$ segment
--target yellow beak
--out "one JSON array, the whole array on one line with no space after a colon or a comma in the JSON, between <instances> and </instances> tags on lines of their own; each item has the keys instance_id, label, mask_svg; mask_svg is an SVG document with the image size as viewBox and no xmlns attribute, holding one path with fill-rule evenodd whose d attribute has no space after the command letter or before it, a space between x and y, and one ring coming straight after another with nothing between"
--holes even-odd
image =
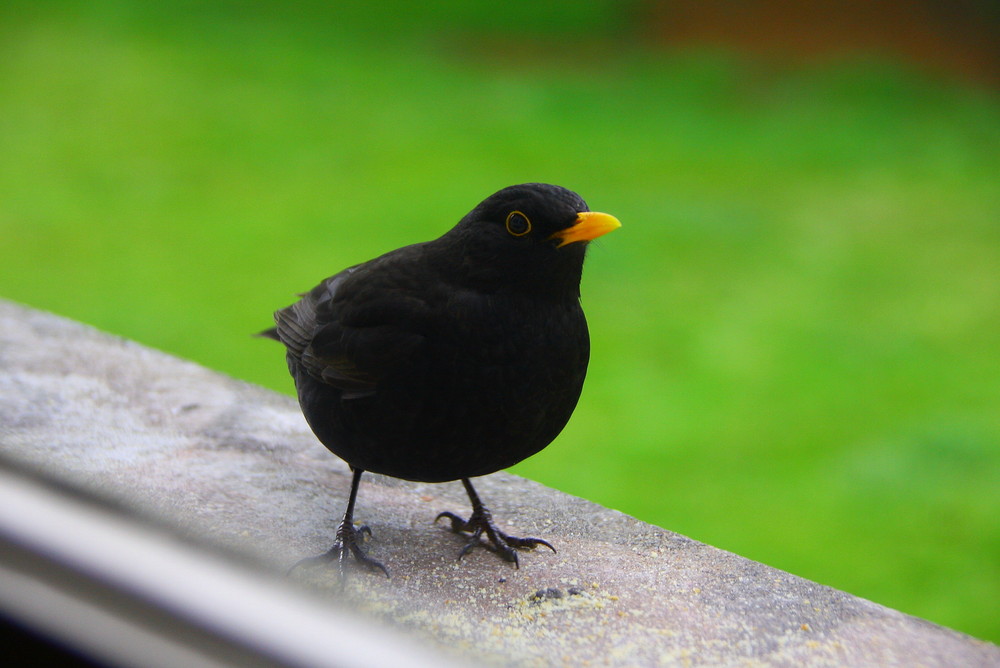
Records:
<instances>
[{"instance_id":1,"label":"yellow beak","mask_svg":"<svg viewBox=\"0 0 1000 668\"><path fill-rule=\"evenodd\" d=\"M554 233L550 238L560 240L558 247L581 241L589 241L621 227L620 220L608 214L596 212L581 212L572 226Z\"/></svg>"}]
</instances>

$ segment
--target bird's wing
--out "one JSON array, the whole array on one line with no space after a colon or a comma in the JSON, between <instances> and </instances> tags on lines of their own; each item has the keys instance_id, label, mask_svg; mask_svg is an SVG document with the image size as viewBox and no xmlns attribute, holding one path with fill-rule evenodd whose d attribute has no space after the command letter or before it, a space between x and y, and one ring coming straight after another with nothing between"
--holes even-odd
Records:
<instances>
[{"instance_id":1,"label":"bird's wing","mask_svg":"<svg viewBox=\"0 0 1000 668\"><path fill-rule=\"evenodd\" d=\"M317 380L341 389L345 398L357 398L373 394L380 380L411 358L425 340L420 326L427 313L426 301L418 297L403 275L389 271L378 271L378 265L368 264L350 268L326 280L308 293L299 301L275 314L277 336L304 371Z\"/></svg>"}]
</instances>

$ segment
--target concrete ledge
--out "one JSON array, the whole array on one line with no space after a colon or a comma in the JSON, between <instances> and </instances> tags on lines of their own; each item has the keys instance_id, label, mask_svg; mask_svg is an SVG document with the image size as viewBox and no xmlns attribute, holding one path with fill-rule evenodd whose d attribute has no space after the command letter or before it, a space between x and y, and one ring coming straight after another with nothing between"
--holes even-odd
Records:
<instances>
[{"instance_id":1,"label":"concrete ledge","mask_svg":"<svg viewBox=\"0 0 1000 668\"><path fill-rule=\"evenodd\" d=\"M515 534L544 536L560 550L524 553L520 571L480 549L455 563L463 539L432 523L441 509L467 514L468 504L460 484L418 484L366 475L355 515L375 532L369 553L390 567L392 579L357 570L342 591L334 570L300 569L287 584L315 592L471 662L512 665L907 665L940 666L1000 666L999 647L703 544L586 501L505 473L481 478L476 487L502 523ZM313 438L294 400L55 316L0 300L0 453L158 519L178 532L247 556L275 572L329 547L349 489L349 470Z\"/></svg>"}]
</instances>

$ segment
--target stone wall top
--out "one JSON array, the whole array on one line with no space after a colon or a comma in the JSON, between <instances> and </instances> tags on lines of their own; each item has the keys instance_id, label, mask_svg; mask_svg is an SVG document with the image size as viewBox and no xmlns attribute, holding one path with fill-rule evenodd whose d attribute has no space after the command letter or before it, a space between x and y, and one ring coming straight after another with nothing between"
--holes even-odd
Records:
<instances>
[{"instance_id":1,"label":"stone wall top","mask_svg":"<svg viewBox=\"0 0 1000 668\"><path fill-rule=\"evenodd\" d=\"M477 489L502 524L516 534L544 536L559 550L524 553L518 570L482 549L455 561L464 540L432 521L442 509L468 514L468 502L459 483L417 484L374 475L365 477L355 517L371 527L375 538L366 547L391 570L391 579L356 568L341 589L336 569L297 569L287 586L304 587L363 615L387 622L393 631L414 636L462 659L502 665L745 665L1000 665L999 647L729 553L507 473L478 479ZM345 503L350 480L348 467L316 442L292 399L65 319L0 300L0 453L160 520L178 532L250 557L267 569L283 572L300 558L328 550Z\"/></svg>"}]
</instances>

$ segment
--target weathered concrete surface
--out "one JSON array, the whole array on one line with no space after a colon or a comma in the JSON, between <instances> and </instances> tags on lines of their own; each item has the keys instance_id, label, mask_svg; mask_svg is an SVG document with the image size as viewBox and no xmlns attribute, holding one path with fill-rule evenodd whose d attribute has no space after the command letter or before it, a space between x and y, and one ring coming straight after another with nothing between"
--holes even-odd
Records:
<instances>
[{"instance_id":1,"label":"weathered concrete surface","mask_svg":"<svg viewBox=\"0 0 1000 668\"><path fill-rule=\"evenodd\" d=\"M544 536L560 550L556 555L543 549L523 554L520 571L479 549L457 564L455 557L464 540L432 522L438 511L469 512L460 484L414 484L376 476L365 478L355 515L375 532L369 553L390 567L392 579L357 570L341 592L334 569L298 569L294 580L445 647L456 648L477 663L524 665L780 665L977 666L1000 665L1000 648L836 590L790 575L514 476L499 473L476 482L485 501L513 534ZM300 558L327 550L346 501L350 471L312 437L293 400L64 319L0 300L0 451L162 519L182 531L253 556L268 567L284 570ZM279 350L262 341L261 363L281 364Z\"/></svg>"}]
</instances>

